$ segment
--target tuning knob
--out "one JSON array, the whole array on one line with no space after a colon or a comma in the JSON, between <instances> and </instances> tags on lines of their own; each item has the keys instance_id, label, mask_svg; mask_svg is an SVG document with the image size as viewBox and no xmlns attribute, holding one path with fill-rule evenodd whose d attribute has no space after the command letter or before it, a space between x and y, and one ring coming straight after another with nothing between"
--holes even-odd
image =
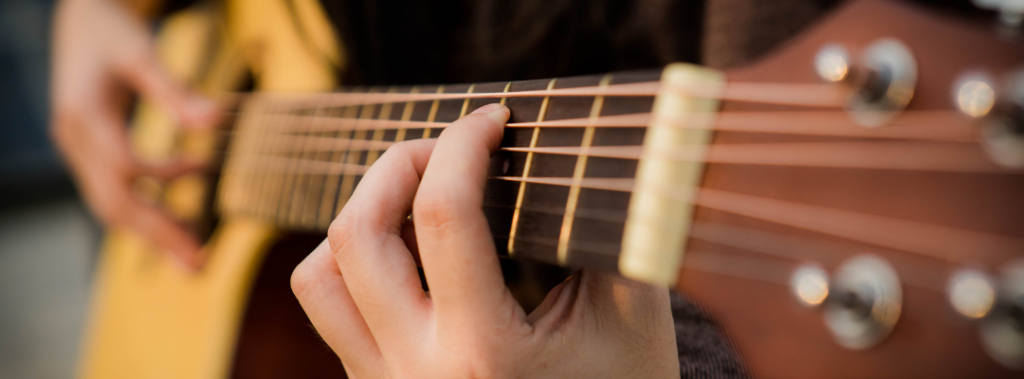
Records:
<instances>
[{"instance_id":1,"label":"tuning knob","mask_svg":"<svg viewBox=\"0 0 1024 379\"><path fill-rule=\"evenodd\" d=\"M854 89L847 108L855 122L866 127L878 127L887 122L906 108L914 94L917 78L917 68L915 59L908 48L899 41L892 39L882 39L873 43L862 52L859 62L854 63L846 49L840 45L830 44L823 46L815 57L815 70L819 77L828 82L841 83Z\"/></svg>"},{"instance_id":2,"label":"tuning knob","mask_svg":"<svg viewBox=\"0 0 1024 379\"><path fill-rule=\"evenodd\" d=\"M993 85L977 80L962 81L957 90L957 101L961 111L970 115L975 112L984 116L982 129L980 137L982 144L992 160L1001 165L1013 168L1019 168L1024 167L1024 72L1018 72L1010 75L1004 82L1002 95L997 100L993 90L993 103L986 112L984 105L989 101L976 99L988 97L982 83L991 87Z\"/></svg>"},{"instance_id":3,"label":"tuning knob","mask_svg":"<svg viewBox=\"0 0 1024 379\"><path fill-rule=\"evenodd\" d=\"M965 269L955 273L950 279L947 292L951 306L960 314L971 319L981 319L990 313L996 304L996 284L987 273L977 270Z\"/></svg>"},{"instance_id":4,"label":"tuning knob","mask_svg":"<svg viewBox=\"0 0 1024 379\"><path fill-rule=\"evenodd\" d=\"M902 292L899 280L894 269L882 258L871 255L860 255L849 259L840 266L830 280L828 274L818 266L806 265L795 270L790 281L791 290L800 303L809 307L821 307L825 323L838 344L847 348L857 350L865 349L881 342L892 330L899 318L902 307Z\"/></svg>"},{"instance_id":5,"label":"tuning knob","mask_svg":"<svg viewBox=\"0 0 1024 379\"><path fill-rule=\"evenodd\" d=\"M829 277L826 271L818 265L804 265L797 268L790 277L790 287L794 296L800 304L810 308L814 308L819 306L829 297Z\"/></svg>"},{"instance_id":6,"label":"tuning knob","mask_svg":"<svg viewBox=\"0 0 1024 379\"><path fill-rule=\"evenodd\" d=\"M982 341L986 350L995 360L1008 367L1024 371L1024 261L1018 261L1007 266L1003 271L999 284L997 301L991 311L981 322L979 327Z\"/></svg>"},{"instance_id":7,"label":"tuning knob","mask_svg":"<svg viewBox=\"0 0 1024 379\"><path fill-rule=\"evenodd\" d=\"M1002 24L1009 27L1018 27L1024 23L1024 0L973 0L972 2L979 8L999 12L999 19Z\"/></svg>"}]
</instances>

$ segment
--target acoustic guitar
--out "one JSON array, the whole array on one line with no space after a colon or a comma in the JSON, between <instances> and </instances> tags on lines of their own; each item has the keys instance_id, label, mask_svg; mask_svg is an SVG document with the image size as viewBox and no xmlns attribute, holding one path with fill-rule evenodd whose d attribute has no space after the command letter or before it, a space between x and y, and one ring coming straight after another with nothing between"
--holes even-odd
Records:
<instances>
[{"instance_id":1,"label":"acoustic guitar","mask_svg":"<svg viewBox=\"0 0 1024 379\"><path fill-rule=\"evenodd\" d=\"M213 181L197 175L168 183L140 182L140 189L198 229L213 230L206 245L212 257L200 273L185 272L127 231L109 231L98 270L81 374L85 378L219 378L229 374L246 301L268 245L284 231L324 232L373 162L396 141L437 137L446 125L485 103L501 102L513 110L500 150L493 158L483 207L501 255L571 268L585 267L616 271L628 277L678 289L715 316L754 376L769 378L939 378L1024 377L1024 131L1024 44L990 25L968 22L896 2L869 0L847 2L802 35L758 62L725 72L687 64L672 64L661 70L514 82L334 89L334 71L345 59L316 0L232 0L188 10L166 20L159 42L168 66L178 77L221 99L233 110L230 124L223 131L177 135L172 121L147 102L138 108L133 131L138 152L154 159L178 153L214 162L221 169ZM253 93L235 93L250 82Z\"/></svg>"}]
</instances>

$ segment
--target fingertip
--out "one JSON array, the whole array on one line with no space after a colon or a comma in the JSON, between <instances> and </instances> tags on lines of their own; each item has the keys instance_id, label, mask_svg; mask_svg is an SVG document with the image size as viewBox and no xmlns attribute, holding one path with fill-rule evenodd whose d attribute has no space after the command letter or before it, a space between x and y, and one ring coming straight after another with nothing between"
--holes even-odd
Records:
<instances>
[{"instance_id":1,"label":"fingertip","mask_svg":"<svg viewBox=\"0 0 1024 379\"><path fill-rule=\"evenodd\" d=\"M510 116L510 109L503 105L499 104L498 103L498 107L487 112L487 116L496 122L502 127L504 127L504 125L508 120Z\"/></svg>"},{"instance_id":2,"label":"fingertip","mask_svg":"<svg viewBox=\"0 0 1024 379\"><path fill-rule=\"evenodd\" d=\"M469 114L484 114L498 124L502 126L508 121L510 114L510 110L502 104L498 103L493 103L482 106Z\"/></svg>"},{"instance_id":3,"label":"fingertip","mask_svg":"<svg viewBox=\"0 0 1024 379\"><path fill-rule=\"evenodd\" d=\"M471 114L488 113L496 110L502 107L504 107L502 104L498 103L491 103L480 107L469 114Z\"/></svg>"}]
</instances>

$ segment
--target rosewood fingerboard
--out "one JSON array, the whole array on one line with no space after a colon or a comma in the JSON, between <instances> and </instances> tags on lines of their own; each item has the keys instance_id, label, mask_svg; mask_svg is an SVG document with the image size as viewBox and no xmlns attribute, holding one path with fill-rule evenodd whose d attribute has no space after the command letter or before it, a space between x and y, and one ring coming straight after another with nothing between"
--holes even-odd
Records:
<instances>
[{"instance_id":1,"label":"rosewood fingerboard","mask_svg":"<svg viewBox=\"0 0 1024 379\"><path fill-rule=\"evenodd\" d=\"M219 198L219 208L224 214L264 219L286 230L325 231L352 194L366 170L392 143L414 139L439 137L445 125L486 104L501 102L511 109L509 124L574 119L604 120L609 116L649 113L655 96L545 96L540 92L536 96L518 97L460 98L332 106L328 97L296 107L254 97L242 104L234 138L229 147ZM589 267L616 270L631 192L581 187L584 178L635 178L638 159L501 150L492 157L483 207L500 255L572 267ZM582 87L597 88L630 83L658 82L661 71L646 71L553 79L459 85L344 89L340 93L449 94L542 91ZM633 126L611 127L603 126L507 127L500 147L510 148L642 146L646 128ZM574 184L529 183L529 179L543 177L572 178ZM343 123L351 127L329 127Z\"/></svg>"}]
</instances>

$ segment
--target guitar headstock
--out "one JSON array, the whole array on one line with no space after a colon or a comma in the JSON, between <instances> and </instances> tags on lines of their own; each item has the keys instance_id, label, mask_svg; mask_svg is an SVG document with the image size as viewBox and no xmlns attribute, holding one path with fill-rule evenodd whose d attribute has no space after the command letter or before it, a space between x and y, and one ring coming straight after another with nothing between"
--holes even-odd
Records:
<instances>
[{"instance_id":1,"label":"guitar headstock","mask_svg":"<svg viewBox=\"0 0 1024 379\"><path fill-rule=\"evenodd\" d=\"M678 287L708 307L719 319L756 374L789 377L1018 377L1024 364L1024 175L1024 43L993 25L977 24L899 2L866 0L845 3L805 33L756 63L726 72L726 96L730 87L753 89L760 101L739 101L723 95ZM819 91L822 97L808 96L800 91Z\"/></svg>"}]
</instances>

